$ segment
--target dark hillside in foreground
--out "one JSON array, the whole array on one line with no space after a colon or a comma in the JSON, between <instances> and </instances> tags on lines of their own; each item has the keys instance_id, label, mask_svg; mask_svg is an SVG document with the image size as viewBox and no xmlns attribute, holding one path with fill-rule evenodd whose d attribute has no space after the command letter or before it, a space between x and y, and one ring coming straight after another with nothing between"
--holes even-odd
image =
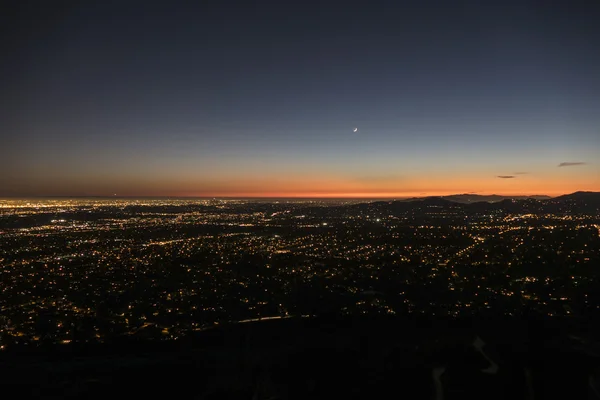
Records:
<instances>
[{"instance_id":1,"label":"dark hillside in foreground","mask_svg":"<svg viewBox=\"0 0 600 400\"><path fill-rule=\"evenodd\" d=\"M130 343L97 345L95 349L60 347L53 351L24 354L3 354L0 360L0 381L4 389L19 393L19 398L73 398L100 399L115 395L140 398L162 396L176 397L186 393L186 397L201 399L282 399L381 398L389 392L401 397L411 394L411 398L433 398L436 388L432 374L444 370L440 378L446 399L525 399L533 390L537 399L557 398L594 399L589 383L598 379L594 372L600 365L598 358L599 345L589 338L597 337L598 327L571 319L525 320L498 318L457 320L418 318L405 319L378 317L344 318L328 317L312 319L290 319L233 325L200 333L195 339L172 343ZM494 363L499 369L492 373L481 372ZM484 357L473 345L478 342L483 345Z\"/></svg>"}]
</instances>

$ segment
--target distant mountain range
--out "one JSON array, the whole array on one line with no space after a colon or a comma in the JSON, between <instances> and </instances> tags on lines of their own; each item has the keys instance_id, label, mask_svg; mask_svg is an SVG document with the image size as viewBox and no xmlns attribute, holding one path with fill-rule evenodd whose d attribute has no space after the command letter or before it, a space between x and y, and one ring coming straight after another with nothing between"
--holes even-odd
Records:
<instances>
[{"instance_id":1,"label":"distant mountain range","mask_svg":"<svg viewBox=\"0 0 600 400\"><path fill-rule=\"evenodd\" d=\"M462 203L469 204L467 203L486 202L492 203L499 202L505 200L525 200L529 199L540 200L548 200L552 197L544 195L522 196L512 196L490 195L464 194L457 194L455 195L451 195L435 197L454 202L458 203ZM425 198L412 198L404 201L410 201L421 200L432 197L427 197Z\"/></svg>"},{"instance_id":2,"label":"distant mountain range","mask_svg":"<svg viewBox=\"0 0 600 400\"><path fill-rule=\"evenodd\" d=\"M553 198L553 200L562 201L576 201L593 202L598 200L600 196L600 192L580 191L573 193L560 196Z\"/></svg>"},{"instance_id":3,"label":"distant mountain range","mask_svg":"<svg viewBox=\"0 0 600 400\"><path fill-rule=\"evenodd\" d=\"M416 198L394 201L382 201L345 206L348 211L355 210L360 210L364 212L385 215L430 215L434 212L440 215L464 215L513 214L575 214L600 215L600 192L576 192L571 194L551 198L547 196L529 196L515 197L490 195L492 196L482 196L466 194L449 196Z\"/></svg>"}]
</instances>

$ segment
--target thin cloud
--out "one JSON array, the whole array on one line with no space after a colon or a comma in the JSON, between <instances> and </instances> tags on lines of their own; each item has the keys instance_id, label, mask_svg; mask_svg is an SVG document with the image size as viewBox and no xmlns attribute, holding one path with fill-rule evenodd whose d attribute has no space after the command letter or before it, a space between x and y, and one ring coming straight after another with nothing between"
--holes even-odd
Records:
<instances>
[{"instance_id":1,"label":"thin cloud","mask_svg":"<svg viewBox=\"0 0 600 400\"><path fill-rule=\"evenodd\" d=\"M502 176L497 176L498 178L505 179L512 179L516 177L512 175L500 175Z\"/></svg>"},{"instance_id":2,"label":"thin cloud","mask_svg":"<svg viewBox=\"0 0 600 400\"><path fill-rule=\"evenodd\" d=\"M563 167L578 166L585 165L588 163L584 162L563 162L559 164L558 167Z\"/></svg>"}]
</instances>

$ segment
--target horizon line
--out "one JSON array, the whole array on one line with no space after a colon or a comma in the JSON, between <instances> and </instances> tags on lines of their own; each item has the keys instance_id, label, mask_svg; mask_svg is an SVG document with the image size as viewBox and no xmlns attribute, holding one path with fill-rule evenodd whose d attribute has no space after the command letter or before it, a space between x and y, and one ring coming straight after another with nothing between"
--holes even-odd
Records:
<instances>
[{"instance_id":1,"label":"horizon line","mask_svg":"<svg viewBox=\"0 0 600 400\"><path fill-rule=\"evenodd\" d=\"M375 200L412 199L436 197L459 196L474 196L487 197L491 196L510 197L547 197L552 198L579 192L583 191L570 192L556 195L536 194L504 194L458 193L427 195L383 195L377 196L376 194L371 196L361 194L343 195L345 194L336 195L255 195L251 196L245 195L212 195L123 195L10 195L0 196L0 200L9 199L41 199L64 198L131 199L201 199L205 200L216 199L234 200L237 199L271 199L322 200Z\"/></svg>"}]
</instances>

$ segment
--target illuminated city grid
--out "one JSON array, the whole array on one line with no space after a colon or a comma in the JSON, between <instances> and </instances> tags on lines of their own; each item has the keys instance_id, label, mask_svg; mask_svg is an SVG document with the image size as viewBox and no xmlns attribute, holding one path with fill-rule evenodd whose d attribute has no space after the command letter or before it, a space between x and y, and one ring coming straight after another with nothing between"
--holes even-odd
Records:
<instances>
[{"instance_id":1,"label":"illuminated city grid","mask_svg":"<svg viewBox=\"0 0 600 400\"><path fill-rule=\"evenodd\" d=\"M339 315L372 313L391 315L425 314L452 317L489 312L511 315L534 312L549 316L581 316L600 311L600 289L597 270L600 260L600 217L566 209L560 214L492 212L470 212L458 206L440 206L428 203L395 209L392 202L310 201L69 199L37 200L0 200L0 334L2 349L9 343L35 346L43 343L100 342L123 335L155 340L173 340L217 325L261 319L309 316L333 313Z\"/></svg>"}]
</instances>

